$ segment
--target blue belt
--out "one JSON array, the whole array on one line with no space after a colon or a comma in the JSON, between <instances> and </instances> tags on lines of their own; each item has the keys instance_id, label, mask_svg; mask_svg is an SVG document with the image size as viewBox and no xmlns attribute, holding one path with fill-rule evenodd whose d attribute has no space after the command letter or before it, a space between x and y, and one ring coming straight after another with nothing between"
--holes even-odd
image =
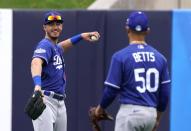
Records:
<instances>
[{"instance_id":1,"label":"blue belt","mask_svg":"<svg viewBox=\"0 0 191 131\"><path fill-rule=\"evenodd\" d=\"M44 95L49 96L55 99L59 100L63 100L67 97L64 95L57 94L51 91L44 91Z\"/></svg>"}]
</instances>

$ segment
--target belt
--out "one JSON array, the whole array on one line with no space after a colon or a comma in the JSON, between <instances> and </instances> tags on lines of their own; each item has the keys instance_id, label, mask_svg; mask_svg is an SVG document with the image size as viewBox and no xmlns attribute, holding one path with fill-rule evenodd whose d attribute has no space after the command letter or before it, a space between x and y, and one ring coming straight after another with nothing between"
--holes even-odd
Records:
<instances>
[{"instance_id":1,"label":"belt","mask_svg":"<svg viewBox=\"0 0 191 131\"><path fill-rule=\"evenodd\" d=\"M43 91L44 95L49 96L55 99L59 100L63 100L67 97L64 95L57 94L52 91Z\"/></svg>"}]
</instances>

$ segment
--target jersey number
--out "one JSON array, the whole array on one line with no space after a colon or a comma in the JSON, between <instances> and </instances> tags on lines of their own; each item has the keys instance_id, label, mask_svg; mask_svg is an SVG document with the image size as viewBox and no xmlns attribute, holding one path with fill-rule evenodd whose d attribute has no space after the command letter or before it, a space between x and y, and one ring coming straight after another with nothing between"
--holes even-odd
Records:
<instances>
[{"instance_id":1,"label":"jersey number","mask_svg":"<svg viewBox=\"0 0 191 131\"><path fill-rule=\"evenodd\" d=\"M143 68L139 68L134 70L135 80L137 82L141 82L142 84L142 86L137 86L136 89L141 93L147 92L146 91L146 90L150 92L156 92L158 90L159 82L159 73L157 69L155 68L150 68L147 70L146 70ZM155 76L154 77L154 85L151 86L151 75ZM141 74L145 75L145 77L141 76ZM145 74L146 72L146 76Z\"/></svg>"}]
</instances>

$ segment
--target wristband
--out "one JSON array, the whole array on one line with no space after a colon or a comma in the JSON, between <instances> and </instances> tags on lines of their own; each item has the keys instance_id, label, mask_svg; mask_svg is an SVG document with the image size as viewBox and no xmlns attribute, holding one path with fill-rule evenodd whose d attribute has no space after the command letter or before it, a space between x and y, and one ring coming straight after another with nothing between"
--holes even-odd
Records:
<instances>
[{"instance_id":1,"label":"wristband","mask_svg":"<svg viewBox=\"0 0 191 131\"><path fill-rule=\"evenodd\" d=\"M41 76L37 76L39 75L35 76L34 75L33 79L35 86L37 85L41 86Z\"/></svg>"},{"instance_id":2,"label":"wristband","mask_svg":"<svg viewBox=\"0 0 191 131\"><path fill-rule=\"evenodd\" d=\"M79 35L76 35L70 38L71 41L73 45L76 45L81 39L82 41L82 37L81 34L77 34Z\"/></svg>"}]
</instances>

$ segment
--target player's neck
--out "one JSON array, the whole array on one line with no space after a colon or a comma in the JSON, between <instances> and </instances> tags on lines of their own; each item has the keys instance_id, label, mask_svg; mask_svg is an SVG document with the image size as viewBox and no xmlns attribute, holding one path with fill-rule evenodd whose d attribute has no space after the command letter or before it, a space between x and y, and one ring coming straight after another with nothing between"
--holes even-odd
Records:
<instances>
[{"instance_id":1,"label":"player's neck","mask_svg":"<svg viewBox=\"0 0 191 131\"><path fill-rule=\"evenodd\" d=\"M144 38L138 39L130 39L129 37L129 42L132 44L146 44L145 39Z\"/></svg>"},{"instance_id":2,"label":"player's neck","mask_svg":"<svg viewBox=\"0 0 191 131\"><path fill-rule=\"evenodd\" d=\"M57 44L58 40L59 39L55 39L51 38L50 37L46 35L45 38L50 40L51 41L53 42L51 43Z\"/></svg>"},{"instance_id":3,"label":"player's neck","mask_svg":"<svg viewBox=\"0 0 191 131\"><path fill-rule=\"evenodd\" d=\"M147 42L138 40L134 40L129 42L131 43L129 44L147 44L145 43Z\"/></svg>"},{"instance_id":4,"label":"player's neck","mask_svg":"<svg viewBox=\"0 0 191 131\"><path fill-rule=\"evenodd\" d=\"M130 34L129 35L129 43L134 44L146 44L145 39L145 35L140 35L142 34L137 35L132 33Z\"/></svg>"}]
</instances>

